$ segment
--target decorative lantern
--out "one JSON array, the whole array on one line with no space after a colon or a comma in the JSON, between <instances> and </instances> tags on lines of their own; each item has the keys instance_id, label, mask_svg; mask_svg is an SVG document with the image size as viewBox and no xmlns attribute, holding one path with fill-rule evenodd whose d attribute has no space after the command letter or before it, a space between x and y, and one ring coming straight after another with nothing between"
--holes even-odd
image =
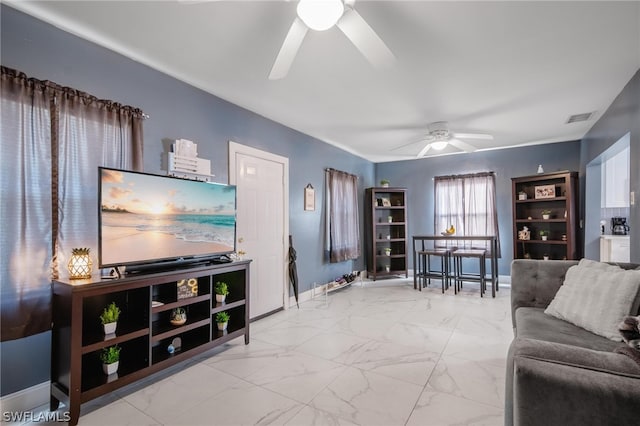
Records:
<instances>
[{"instance_id":1,"label":"decorative lantern","mask_svg":"<svg viewBox=\"0 0 640 426\"><path fill-rule=\"evenodd\" d=\"M91 250L88 248L72 248L72 255L68 263L68 267L69 273L71 279L83 279L90 278L92 273L92 261L89 254Z\"/></svg>"}]
</instances>

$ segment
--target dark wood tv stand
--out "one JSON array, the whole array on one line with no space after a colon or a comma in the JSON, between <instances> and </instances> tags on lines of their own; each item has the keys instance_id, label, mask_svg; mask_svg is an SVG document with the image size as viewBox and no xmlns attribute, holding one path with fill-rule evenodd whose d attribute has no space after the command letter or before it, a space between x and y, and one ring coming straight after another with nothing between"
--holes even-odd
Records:
<instances>
[{"instance_id":1,"label":"dark wood tv stand","mask_svg":"<svg viewBox=\"0 0 640 426\"><path fill-rule=\"evenodd\" d=\"M120 279L59 280L53 282L53 309L50 410L57 410L61 401L69 407L70 425L78 424L81 404L148 376L243 335L245 344L249 343L249 260L222 264L203 265L162 272L127 276ZM121 349L118 373L109 376L103 373L99 355L102 349L118 344ZM103 309L113 301L121 310L115 335L105 337L99 317ZM177 282L192 278L197 280L197 294L187 298L178 299ZM227 282L230 292L224 304L216 302L214 286L217 281ZM173 308L183 308L187 314L187 322L179 326L170 325L169 317ZM216 313L226 310L230 316L228 328L225 332L218 331L215 319ZM180 337L182 345L180 350L170 353L168 347L176 337ZM158 306L153 301L163 303Z\"/></svg>"}]
</instances>

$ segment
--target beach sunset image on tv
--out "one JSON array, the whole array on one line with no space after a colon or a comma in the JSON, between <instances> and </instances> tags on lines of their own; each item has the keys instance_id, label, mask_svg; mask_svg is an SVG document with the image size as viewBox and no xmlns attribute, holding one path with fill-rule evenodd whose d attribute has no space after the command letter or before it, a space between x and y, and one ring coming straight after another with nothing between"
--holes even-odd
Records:
<instances>
[{"instance_id":1,"label":"beach sunset image on tv","mask_svg":"<svg viewBox=\"0 0 640 426\"><path fill-rule=\"evenodd\" d=\"M102 168L100 172L101 184L100 211L101 219L101 262L103 266L117 265L178 258L229 253L234 251L236 209L235 186L208 183L140 173Z\"/></svg>"}]
</instances>

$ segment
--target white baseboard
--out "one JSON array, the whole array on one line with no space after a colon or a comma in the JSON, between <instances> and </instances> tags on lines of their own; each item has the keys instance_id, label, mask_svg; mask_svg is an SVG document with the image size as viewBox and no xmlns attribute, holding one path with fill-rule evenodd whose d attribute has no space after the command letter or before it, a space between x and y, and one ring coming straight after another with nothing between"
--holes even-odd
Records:
<instances>
[{"instance_id":1,"label":"white baseboard","mask_svg":"<svg viewBox=\"0 0 640 426\"><path fill-rule=\"evenodd\" d=\"M50 390L50 382L47 381L13 393L0 398L0 404L2 407L2 412L20 412L31 411L41 406L49 404Z\"/></svg>"}]
</instances>

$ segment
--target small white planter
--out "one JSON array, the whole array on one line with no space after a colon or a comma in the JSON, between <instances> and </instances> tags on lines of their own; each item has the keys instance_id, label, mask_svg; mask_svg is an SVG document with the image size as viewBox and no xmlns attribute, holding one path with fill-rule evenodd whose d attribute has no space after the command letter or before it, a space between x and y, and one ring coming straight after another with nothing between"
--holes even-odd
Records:
<instances>
[{"instance_id":1,"label":"small white planter","mask_svg":"<svg viewBox=\"0 0 640 426\"><path fill-rule=\"evenodd\" d=\"M388 223L392 223L393 221L393 219L390 215L388 218Z\"/></svg>"},{"instance_id":2,"label":"small white planter","mask_svg":"<svg viewBox=\"0 0 640 426\"><path fill-rule=\"evenodd\" d=\"M226 298L226 295L224 295L216 294L216 302L220 303L224 303Z\"/></svg>"},{"instance_id":3,"label":"small white planter","mask_svg":"<svg viewBox=\"0 0 640 426\"><path fill-rule=\"evenodd\" d=\"M390 272L390 266L385 266L385 270L386 272Z\"/></svg>"},{"instance_id":4,"label":"small white planter","mask_svg":"<svg viewBox=\"0 0 640 426\"><path fill-rule=\"evenodd\" d=\"M548 255L544 255L543 258L544 261L549 260L549 256Z\"/></svg>"},{"instance_id":5,"label":"small white planter","mask_svg":"<svg viewBox=\"0 0 640 426\"><path fill-rule=\"evenodd\" d=\"M105 336L106 335L114 334L116 330L117 326L117 322L111 322L113 323L109 323L103 324L104 332Z\"/></svg>"},{"instance_id":6,"label":"small white planter","mask_svg":"<svg viewBox=\"0 0 640 426\"><path fill-rule=\"evenodd\" d=\"M119 365L119 361L116 361L116 362L109 364L103 364L103 370L105 374L110 375L116 373L118 369Z\"/></svg>"},{"instance_id":7,"label":"small white planter","mask_svg":"<svg viewBox=\"0 0 640 426\"><path fill-rule=\"evenodd\" d=\"M542 216L543 220L548 220L550 219L550 215L548 214L543 214Z\"/></svg>"},{"instance_id":8,"label":"small white planter","mask_svg":"<svg viewBox=\"0 0 640 426\"><path fill-rule=\"evenodd\" d=\"M222 323L217 323L217 326L219 331L223 331L227 329L228 323L229 322L226 322Z\"/></svg>"},{"instance_id":9,"label":"small white planter","mask_svg":"<svg viewBox=\"0 0 640 426\"><path fill-rule=\"evenodd\" d=\"M548 238L545 234L544 236L541 236L542 241L547 241L547 237Z\"/></svg>"}]
</instances>

